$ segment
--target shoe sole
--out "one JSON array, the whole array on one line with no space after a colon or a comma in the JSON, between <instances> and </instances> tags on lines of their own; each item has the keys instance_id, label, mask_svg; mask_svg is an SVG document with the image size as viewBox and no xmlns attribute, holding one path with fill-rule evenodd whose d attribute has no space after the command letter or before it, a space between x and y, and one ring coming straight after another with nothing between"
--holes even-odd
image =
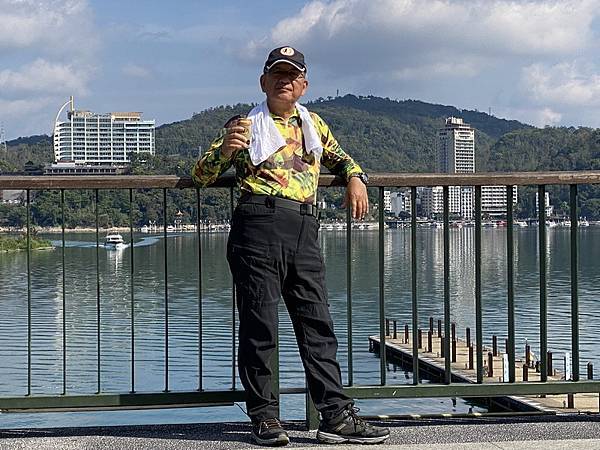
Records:
<instances>
[{"instance_id":1,"label":"shoe sole","mask_svg":"<svg viewBox=\"0 0 600 450\"><path fill-rule=\"evenodd\" d=\"M263 446L284 446L288 444L289 444L289 437L287 436L280 436L276 438L267 439L263 439L258 436L254 434L253 433L253 438L256 443Z\"/></svg>"},{"instance_id":2,"label":"shoe sole","mask_svg":"<svg viewBox=\"0 0 600 450\"><path fill-rule=\"evenodd\" d=\"M350 443L363 444L376 444L384 442L385 440L389 438L389 433L384 436L368 438L366 437L345 437L336 434L324 432L319 430L317 433L317 438L319 442L330 444Z\"/></svg>"}]
</instances>

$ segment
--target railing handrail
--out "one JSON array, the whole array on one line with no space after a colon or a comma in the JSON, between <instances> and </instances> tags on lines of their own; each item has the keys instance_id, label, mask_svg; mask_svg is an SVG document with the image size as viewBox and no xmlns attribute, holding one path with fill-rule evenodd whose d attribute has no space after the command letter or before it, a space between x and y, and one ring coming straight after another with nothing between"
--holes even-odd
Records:
<instances>
[{"instance_id":1,"label":"railing handrail","mask_svg":"<svg viewBox=\"0 0 600 450\"><path fill-rule=\"evenodd\" d=\"M544 172L494 172L463 174L421 173L369 173L371 187L454 186L523 185L561 185L594 184L600 183L600 171L548 171ZM132 188L190 188L195 187L190 177L181 177L173 175L120 175L108 176L86 175L52 176L0 176L0 189L109 189ZM319 186L341 186L345 184L342 178L322 173L319 180ZM231 187L235 185L235 177L231 174L226 174L218 179L212 187Z\"/></svg>"}]
</instances>

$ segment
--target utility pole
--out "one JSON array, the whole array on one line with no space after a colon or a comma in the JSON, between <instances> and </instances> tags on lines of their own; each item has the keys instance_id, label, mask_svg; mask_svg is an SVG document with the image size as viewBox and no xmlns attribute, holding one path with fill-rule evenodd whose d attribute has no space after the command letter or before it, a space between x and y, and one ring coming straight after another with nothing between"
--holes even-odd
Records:
<instances>
[{"instance_id":1,"label":"utility pole","mask_svg":"<svg viewBox=\"0 0 600 450\"><path fill-rule=\"evenodd\" d=\"M7 146L6 141L4 128L2 123L0 121L0 154L2 154L6 155L7 153Z\"/></svg>"}]
</instances>

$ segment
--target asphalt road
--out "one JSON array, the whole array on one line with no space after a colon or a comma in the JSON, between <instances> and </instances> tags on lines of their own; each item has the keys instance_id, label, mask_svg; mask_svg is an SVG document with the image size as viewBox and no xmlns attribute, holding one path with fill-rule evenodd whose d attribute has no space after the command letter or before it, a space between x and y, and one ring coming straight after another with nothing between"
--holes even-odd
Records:
<instances>
[{"instance_id":1,"label":"asphalt road","mask_svg":"<svg viewBox=\"0 0 600 450\"><path fill-rule=\"evenodd\" d=\"M391 437L385 444L365 447L371 450L425 449L451 450L456 449L514 449L519 448L552 450L569 449L600 449L600 415L565 416L551 416L520 418L493 418L430 420L425 419L390 421L384 423L391 428ZM226 450L260 448L251 442L249 423L223 423L217 424L156 425L146 426L94 427L19 430L13 429L0 430L0 450L22 449L51 450L62 449L133 449L180 449ZM287 448L301 449L318 448L325 450L334 448L348 450L362 447L353 445L327 446L318 444L314 432L304 431L300 422L289 422L284 424L290 435L291 443Z\"/></svg>"}]
</instances>

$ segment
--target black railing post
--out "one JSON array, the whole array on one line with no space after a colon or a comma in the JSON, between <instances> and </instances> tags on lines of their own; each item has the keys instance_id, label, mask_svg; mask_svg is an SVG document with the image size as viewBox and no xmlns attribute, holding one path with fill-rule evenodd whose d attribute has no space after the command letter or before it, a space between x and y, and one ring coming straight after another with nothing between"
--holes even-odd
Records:
<instances>
[{"instance_id":1,"label":"black railing post","mask_svg":"<svg viewBox=\"0 0 600 450\"><path fill-rule=\"evenodd\" d=\"M200 192L199 188L196 188L196 213L197 211L196 224L197 252L197 271L198 283L197 287L198 305L198 391L203 391L203 300L202 271L202 248L201 225L201 213Z\"/></svg>"},{"instance_id":2,"label":"black railing post","mask_svg":"<svg viewBox=\"0 0 600 450\"><path fill-rule=\"evenodd\" d=\"M450 330L450 260L449 217L449 186L443 186L443 239L444 243L443 248L444 286L444 334L445 338L444 342L445 366L444 381L447 385L451 383L451 360L450 347L451 343Z\"/></svg>"},{"instance_id":3,"label":"black railing post","mask_svg":"<svg viewBox=\"0 0 600 450\"><path fill-rule=\"evenodd\" d=\"M352 299L352 225L351 208L347 207L346 210L346 279L347 319L347 337L348 359L347 363L348 381L348 386L353 386L353 322ZM394 331L396 328L396 322L394 322Z\"/></svg>"},{"instance_id":4,"label":"black railing post","mask_svg":"<svg viewBox=\"0 0 600 450\"><path fill-rule=\"evenodd\" d=\"M383 387L386 383L386 368L387 364L386 345L386 339L384 331L385 303L385 293L384 272L385 268L384 247L384 188L379 186L378 193L378 213L379 219L378 242L379 277L379 319L380 341L380 383Z\"/></svg>"},{"instance_id":5,"label":"black railing post","mask_svg":"<svg viewBox=\"0 0 600 450\"><path fill-rule=\"evenodd\" d=\"M515 324L514 285L514 223L513 210L514 194L512 184L506 187L507 193L507 297L508 303L507 307L508 311L508 336L505 347L508 355L509 375L509 382L514 383L516 378L515 341Z\"/></svg>"},{"instance_id":6,"label":"black railing post","mask_svg":"<svg viewBox=\"0 0 600 450\"><path fill-rule=\"evenodd\" d=\"M540 380L543 382L547 381L548 370L547 339L547 291L546 278L547 274L546 253L546 224L545 185L538 185L538 208L539 260L539 277L540 299L540 372Z\"/></svg>"},{"instance_id":7,"label":"black railing post","mask_svg":"<svg viewBox=\"0 0 600 450\"><path fill-rule=\"evenodd\" d=\"M135 393L135 296L134 283L135 277L134 254L133 210L133 189L129 189L129 215L130 237L130 317L130 325L131 329L130 331L131 359L130 363L131 377L131 383L130 392Z\"/></svg>"},{"instance_id":8,"label":"black railing post","mask_svg":"<svg viewBox=\"0 0 600 450\"><path fill-rule=\"evenodd\" d=\"M482 319L482 303L481 280L481 186L476 186L475 189L475 273L475 304L476 330L476 356L477 378L477 383L483 383L483 342Z\"/></svg>"},{"instance_id":9,"label":"black railing post","mask_svg":"<svg viewBox=\"0 0 600 450\"><path fill-rule=\"evenodd\" d=\"M411 301L412 323L413 335L418 327L418 308L417 285L417 205L416 201L417 193L416 187L414 185L411 189L411 262ZM419 383L419 363L417 346L414 341L414 334L413 336L413 384L416 385ZM418 348L422 348L422 338L421 331L419 328L418 335Z\"/></svg>"},{"instance_id":10,"label":"black railing post","mask_svg":"<svg viewBox=\"0 0 600 450\"><path fill-rule=\"evenodd\" d=\"M571 277L571 318L572 344L572 377L573 381L579 381L579 317L578 286L578 228L577 197L577 185L570 185L570 207L571 229L570 235Z\"/></svg>"}]
</instances>

